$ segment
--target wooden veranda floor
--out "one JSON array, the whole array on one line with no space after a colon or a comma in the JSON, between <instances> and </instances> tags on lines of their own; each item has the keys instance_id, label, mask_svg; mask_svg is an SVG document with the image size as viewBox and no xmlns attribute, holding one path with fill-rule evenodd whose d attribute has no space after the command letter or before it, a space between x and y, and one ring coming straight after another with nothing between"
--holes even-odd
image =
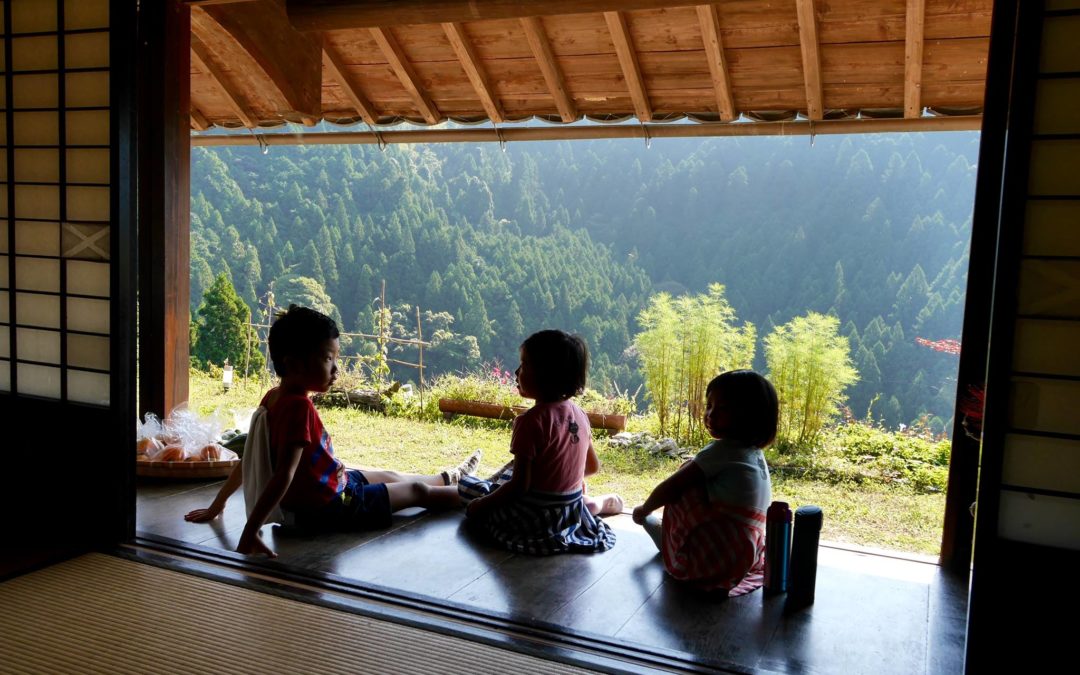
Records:
<instances>
[{"instance_id":1,"label":"wooden veranda floor","mask_svg":"<svg viewBox=\"0 0 1080 675\"><path fill-rule=\"evenodd\" d=\"M607 520L619 534L615 550L592 556L571 555L540 558L516 555L476 541L466 530L460 513L429 514L413 510L396 515L391 529L367 533L297 536L266 528L263 535L280 556L279 561L302 570L329 573L365 584L421 595L441 603L568 631L580 637L598 636L609 641L691 656L697 661L757 672L863 673L954 673L962 671L967 587L932 564L821 546L815 605L786 614L783 596L767 597L760 592L719 602L704 598L666 578L650 539L624 515ZM232 550L245 523L242 498L235 496L220 520L208 526L183 522L183 513L210 503L220 483L147 483L138 488L137 531L209 549Z\"/></svg>"}]
</instances>

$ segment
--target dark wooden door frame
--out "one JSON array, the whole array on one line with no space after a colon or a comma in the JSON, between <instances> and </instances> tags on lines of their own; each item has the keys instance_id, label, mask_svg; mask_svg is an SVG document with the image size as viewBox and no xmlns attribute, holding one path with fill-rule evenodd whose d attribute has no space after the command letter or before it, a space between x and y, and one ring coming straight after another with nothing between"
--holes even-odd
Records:
<instances>
[{"instance_id":1,"label":"dark wooden door frame","mask_svg":"<svg viewBox=\"0 0 1080 675\"><path fill-rule=\"evenodd\" d=\"M1012 85L1013 42L1018 4L1017 0L994 0L977 178L973 215L968 274L954 416L953 443L947 487L940 559L942 566L955 573L967 575L971 569L975 520L971 508L976 500L981 447L980 441L966 433L961 405L972 396L972 390L985 391L991 331L991 318L999 251L999 228L1002 187L1001 183L1006 151L1006 126L1009 120Z\"/></svg>"},{"instance_id":2,"label":"dark wooden door frame","mask_svg":"<svg viewBox=\"0 0 1080 675\"><path fill-rule=\"evenodd\" d=\"M177 0L143 1L140 12L139 97L138 105L139 203L139 414L150 412L163 416L188 399L190 257L190 7Z\"/></svg>"}]
</instances>

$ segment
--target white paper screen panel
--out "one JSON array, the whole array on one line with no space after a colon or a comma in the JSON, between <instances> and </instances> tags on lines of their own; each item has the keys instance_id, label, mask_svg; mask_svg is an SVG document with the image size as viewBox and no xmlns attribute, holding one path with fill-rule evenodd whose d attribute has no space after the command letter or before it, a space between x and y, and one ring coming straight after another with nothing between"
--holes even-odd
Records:
<instances>
[{"instance_id":1,"label":"white paper screen panel","mask_svg":"<svg viewBox=\"0 0 1080 675\"><path fill-rule=\"evenodd\" d=\"M59 150L51 148L47 149L27 148L15 150L15 167L16 171L14 177L17 182L46 182L55 184L59 183Z\"/></svg>"},{"instance_id":2,"label":"white paper screen panel","mask_svg":"<svg viewBox=\"0 0 1080 675\"><path fill-rule=\"evenodd\" d=\"M1028 202L1024 231L1024 254L1031 256L1069 256L1080 257L1080 200L1032 200Z\"/></svg>"},{"instance_id":3,"label":"white paper screen panel","mask_svg":"<svg viewBox=\"0 0 1080 675\"><path fill-rule=\"evenodd\" d=\"M1080 99L1080 77L1075 78L1045 79L1038 83L1036 93L1038 104L1035 114L1035 134L1061 134L1080 133L1080 115L1077 115L1075 105Z\"/></svg>"},{"instance_id":4,"label":"white paper screen panel","mask_svg":"<svg viewBox=\"0 0 1080 675\"><path fill-rule=\"evenodd\" d=\"M15 221L15 250L25 255L60 256L60 222Z\"/></svg>"},{"instance_id":5,"label":"white paper screen panel","mask_svg":"<svg viewBox=\"0 0 1080 675\"><path fill-rule=\"evenodd\" d=\"M109 375L100 373L69 369L67 382L68 398L75 401L105 406L109 405Z\"/></svg>"},{"instance_id":6,"label":"white paper screen panel","mask_svg":"<svg viewBox=\"0 0 1080 675\"><path fill-rule=\"evenodd\" d=\"M1007 485L1060 492L1080 494L1080 440L1015 434L1008 434L1005 440L1002 482Z\"/></svg>"},{"instance_id":7,"label":"white paper screen panel","mask_svg":"<svg viewBox=\"0 0 1080 675\"><path fill-rule=\"evenodd\" d=\"M1080 194L1080 139L1056 139L1037 140L1032 143L1031 162L1029 174L1029 193L1034 196L1051 196Z\"/></svg>"},{"instance_id":8,"label":"white paper screen panel","mask_svg":"<svg viewBox=\"0 0 1080 675\"><path fill-rule=\"evenodd\" d=\"M1080 322L1071 321L1038 320L1022 319L1016 322L1014 345L1013 369L1019 372L1061 376L1080 376Z\"/></svg>"},{"instance_id":9,"label":"white paper screen panel","mask_svg":"<svg viewBox=\"0 0 1080 675\"><path fill-rule=\"evenodd\" d=\"M27 361L34 361L45 364L60 365L60 332L25 328L19 327L17 331L17 339L20 346L19 359Z\"/></svg>"},{"instance_id":10,"label":"white paper screen panel","mask_svg":"<svg viewBox=\"0 0 1080 675\"><path fill-rule=\"evenodd\" d=\"M111 148L109 0L10 0L0 4L0 29L5 43L0 52L0 70L4 79L0 97L0 290L0 389L20 395L61 399L100 405L109 405L112 163Z\"/></svg>"},{"instance_id":11,"label":"white paper screen panel","mask_svg":"<svg viewBox=\"0 0 1080 675\"><path fill-rule=\"evenodd\" d=\"M1014 377L1012 381L1012 395L1010 403L1010 428L1017 430L1024 430L1067 435L1080 435L1080 417L1077 412L1080 401L1080 382L1076 381L1043 379L1024 377Z\"/></svg>"},{"instance_id":12,"label":"white paper screen panel","mask_svg":"<svg viewBox=\"0 0 1080 675\"><path fill-rule=\"evenodd\" d=\"M1039 69L1041 73L1057 73L1080 72L1080 42L1075 37L1080 34L1080 15L1049 17L1044 21L1040 63Z\"/></svg>"},{"instance_id":13,"label":"white paper screen panel","mask_svg":"<svg viewBox=\"0 0 1080 675\"><path fill-rule=\"evenodd\" d=\"M1005 539L1070 549L1080 549L1080 527L1069 527L1069 523L1080 523L1080 500L1004 490L1001 493L1001 513L998 524L999 535Z\"/></svg>"},{"instance_id":14,"label":"white paper screen panel","mask_svg":"<svg viewBox=\"0 0 1080 675\"><path fill-rule=\"evenodd\" d=\"M53 70L57 69L58 63L57 39L51 35L43 37L18 37L12 39L12 51L11 68L16 71Z\"/></svg>"},{"instance_id":15,"label":"white paper screen panel","mask_svg":"<svg viewBox=\"0 0 1080 675\"><path fill-rule=\"evenodd\" d=\"M1070 260L1025 259L1021 262L1018 290L1018 310L1021 315L1066 318L1080 318L1080 259Z\"/></svg>"}]
</instances>

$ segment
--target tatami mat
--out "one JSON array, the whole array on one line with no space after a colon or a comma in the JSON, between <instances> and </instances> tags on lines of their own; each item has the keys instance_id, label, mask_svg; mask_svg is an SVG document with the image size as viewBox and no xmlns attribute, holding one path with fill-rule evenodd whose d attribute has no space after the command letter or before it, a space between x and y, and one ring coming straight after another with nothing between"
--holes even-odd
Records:
<instances>
[{"instance_id":1,"label":"tatami mat","mask_svg":"<svg viewBox=\"0 0 1080 675\"><path fill-rule=\"evenodd\" d=\"M312 605L102 554L91 554L0 584L0 672L7 673L453 673L581 673L581 669L453 637Z\"/></svg>"}]
</instances>

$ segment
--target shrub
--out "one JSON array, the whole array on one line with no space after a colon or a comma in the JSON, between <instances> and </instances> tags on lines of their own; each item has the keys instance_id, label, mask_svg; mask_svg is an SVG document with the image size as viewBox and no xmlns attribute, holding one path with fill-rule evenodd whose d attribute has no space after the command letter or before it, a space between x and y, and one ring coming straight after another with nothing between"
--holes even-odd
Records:
<instances>
[{"instance_id":1,"label":"shrub","mask_svg":"<svg viewBox=\"0 0 1080 675\"><path fill-rule=\"evenodd\" d=\"M839 320L835 317L812 312L804 317L797 317L775 329L765 340L765 347L769 378L776 388L780 404L780 415L777 446L782 452L793 447L812 447L824 426L836 418L845 399L844 389L858 380L858 374L851 363L847 338L839 334Z\"/></svg>"},{"instance_id":2,"label":"shrub","mask_svg":"<svg viewBox=\"0 0 1080 675\"><path fill-rule=\"evenodd\" d=\"M657 415L660 435L673 435L681 445L702 445L708 438L702 422L705 404L705 392L708 382L723 371L750 367L754 354L756 333L753 324L735 325L735 312L725 297L723 284L711 284L707 294L675 298L663 292L652 297L649 306L639 315L639 321L644 330L635 337L634 346L641 360L647 394Z\"/></svg>"},{"instance_id":3,"label":"shrub","mask_svg":"<svg viewBox=\"0 0 1080 675\"><path fill-rule=\"evenodd\" d=\"M932 493L944 491L947 483L951 443L946 439L937 439L908 431L894 432L862 422L850 421L823 430L812 447L794 447L797 452L781 455L770 452L769 462L777 472L792 471L802 476L832 483L871 483L908 488L917 493Z\"/></svg>"}]
</instances>

